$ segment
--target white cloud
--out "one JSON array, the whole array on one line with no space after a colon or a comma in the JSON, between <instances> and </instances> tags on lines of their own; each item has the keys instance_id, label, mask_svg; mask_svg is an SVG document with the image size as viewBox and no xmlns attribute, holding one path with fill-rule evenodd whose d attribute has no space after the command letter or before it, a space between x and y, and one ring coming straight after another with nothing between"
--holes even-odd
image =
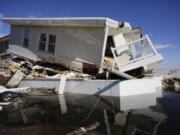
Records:
<instances>
[{"instance_id":1,"label":"white cloud","mask_svg":"<svg viewBox=\"0 0 180 135\"><path fill-rule=\"evenodd\" d=\"M156 44L155 47L157 49L161 49L170 48L174 48L172 44Z\"/></svg>"},{"instance_id":2,"label":"white cloud","mask_svg":"<svg viewBox=\"0 0 180 135\"><path fill-rule=\"evenodd\" d=\"M36 13L38 14L31 14L26 17L33 18L41 17L43 15L40 13Z\"/></svg>"},{"instance_id":3,"label":"white cloud","mask_svg":"<svg viewBox=\"0 0 180 135\"><path fill-rule=\"evenodd\" d=\"M29 18L36 18L36 16L34 15L28 15Z\"/></svg>"}]
</instances>

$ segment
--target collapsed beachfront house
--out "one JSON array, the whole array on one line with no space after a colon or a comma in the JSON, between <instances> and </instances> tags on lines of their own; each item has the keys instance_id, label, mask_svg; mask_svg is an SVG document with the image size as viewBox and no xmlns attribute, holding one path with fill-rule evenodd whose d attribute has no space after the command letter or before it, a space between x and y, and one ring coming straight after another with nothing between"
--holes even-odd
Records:
<instances>
[{"instance_id":1,"label":"collapsed beachfront house","mask_svg":"<svg viewBox=\"0 0 180 135\"><path fill-rule=\"evenodd\" d=\"M78 125L83 123L90 118L90 121L94 121L93 117L102 115L104 111L104 119L107 129L107 134L113 134L112 130L116 129L120 126L120 131L115 134L120 134L121 129L127 135L129 131L135 134L139 131L147 134L156 134L157 130L160 125L167 118L162 113L162 108L147 107L157 105L157 98L163 97L162 90L167 91L163 88L169 89L172 93L172 87L176 93L180 91L179 83L180 79L160 77L148 77L137 79L136 77L144 71L150 71L163 60L162 56L158 53L147 35L143 36L140 28L132 29L129 23L115 21L108 18L18 18L6 18L5 21L11 25L10 42L9 51L18 57L10 57L10 59L0 60L0 107L1 115L5 118L0 122L4 125L17 125L17 121L26 126L34 123L43 125L44 121L50 121L51 125L53 120L61 125L55 118L63 122L64 120L67 126L67 120L72 124L74 129L73 115L77 118L75 122L81 121ZM53 64L53 68L49 68L45 62L46 66L42 66L37 63L31 61L43 61L43 60L65 66L67 69L62 68L54 69L57 65ZM68 133L67 135L76 133L85 134L89 129L81 126L82 131L78 129ZM113 72L119 76L116 78L107 77L97 78L100 75ZM142 130L139 125L147 124L147 120L154 125ZM93 130L100 124L96 122L88 128ZM4 46L8 43L9 37L0 41ZM5 129L1 130L3 134L10 131L6 126ZM84 70L90 70L91 74L85 74ZM122 76L129 80L120 80ZM145 120L140 122L139 117ZM143 115L147 112L147 118ZM20 56L28 59L21 59ZM61 119L60 111L63 114ZM156 110L161 112L156 114ZM95 121L100 120L95 117ZM109 125L110 121L114 123ZM109 119L107 114L110 114ZM73 71L76 70L83 72Z\"/></svg>"},{"instance_id":2,"label":"collapsed beachfront house","mask_svg":"<svg viewBox=\"0 0 180 135\"><path fill-rule=\"evenodd\" d=\"M134 73L140 74L140 72L145 71L150 71L158 64L163 60L162 56L157 52L148 36L142 36L141 29L139 28L131 28L130 24L125 22L120 22L107 18L102 18L96 17L98 18L4 18L4 22L11 24L10 47L10 51L15 54L35 61L41 60L45 60L50 62L57 63L71 69L82 71L86 69L93 71L93 73L101 73L104 68L108 68L110 67L117 70L121 72L127 72L136 76Z\"/></svg>"},{"instance_id":3,"label":"collapsed beachfront house","mask_svg":"<svg viewBox=\"0 0 180 135\"><path fill-rule=\"evenodd\" d=\"M120 22L107 18L4 18L4 21L11 24L9 51L14 54L31 60L29 61L25 60L18 62L14 58L9 62L9 66L6 66L9 72L5 72L2 80L6 81L5 75L10 74L11 78L7 83L2 84L9 88L8 91L20 92L29 90L32 92L33 88L40 89L43 87L50 89L55 93L59 94L59 99L62 112L67 112L66 104L63 97L63 93L68 93L88 95L93 95L94 99L108 96L108 105L112 103L112 98L109 97L117 97L117 102L118 110L129 110L139 108L144 108L149 106L156 105L157 98L162 97L162 86L163 77L157 77L137 79L138 76L146 71L151 71L163 60L162 56L158 53L147 35L143 36L140 28L131 28L130 24L125 22ZM56 70L48 68L48 62L46 66L41 66L32 61L46 61L59 64L64 66L67 70L65 71ZM110 77L106 74L116 75L116 78ZM1 93L8 90L4 88L1 88ZM57 73L49 76L48 73ZM58 66L53 63L53 67ZM132 80L124 80L125 78ZM103 75L103 77L97 77Z\"/></svg>"}]
</instances>

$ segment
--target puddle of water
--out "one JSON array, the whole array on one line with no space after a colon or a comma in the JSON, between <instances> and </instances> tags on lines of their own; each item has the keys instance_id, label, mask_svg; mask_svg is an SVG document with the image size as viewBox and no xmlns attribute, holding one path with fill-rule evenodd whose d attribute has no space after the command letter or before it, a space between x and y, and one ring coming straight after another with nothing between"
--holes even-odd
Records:
<instances>
[{"instance_id":1,"label":"puddle of water","mask_svg":"<svg viewBox=\"0 0 180 135\"><path fill-rule=\"evenodd\" d=\"M123 135L134 134L150 134L155 133L156 127L161 127L161 131L163 129L161 125L166 120L166 116L163 111L160 105L154 107L143 109L135 110L130 113L126 112L125 113L119 112L120 109L119 98L115 97L99 97L90 95L74 94L66 93L60 96L55 95L43 94L40 91L37 97L37 93L32 94L23 96L23 98L19 98L12 104L8 106L3 107L3 110L0 111L0 135L52 135L83 135L84 128L88 130L87 135L118 135L125 134ZM84 127L83 129L79 127ZM99 125L95 124L99 123Z\"/></svg>"},{"instance_id":2,"label":"puddle of water","mask_svg":"<svg viewBox=\"0 0 180 135\"><path fill-rule=\"evenodd\" d=\"M166 120L166 122L162 125L160 126L159 130L159 134L162 135L168 134L179 135L180 133L180 127L179 129L180 121L180 106L179 108L180 104L180 95L178 94L167 92L164 96L164 98L160 99L160 102L164 110L164 111L168 117Z\"/></svg>"}]
</instances>

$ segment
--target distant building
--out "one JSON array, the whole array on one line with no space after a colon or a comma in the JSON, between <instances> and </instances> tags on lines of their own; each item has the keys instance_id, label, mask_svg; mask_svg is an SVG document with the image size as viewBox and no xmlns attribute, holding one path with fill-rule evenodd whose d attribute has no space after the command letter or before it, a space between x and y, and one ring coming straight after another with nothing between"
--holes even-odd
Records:
<instances>
[{"instance_id":1,"label":"distant building","mask_svg":"<svg viewBox=\"0 0 180 135\"><path fill-rule=\"evenodd\" d=\"M9 35L1 37L0 38L0 54L6 52L9 47L9 37L10 39Z\"/></svg>"}]
</instances>

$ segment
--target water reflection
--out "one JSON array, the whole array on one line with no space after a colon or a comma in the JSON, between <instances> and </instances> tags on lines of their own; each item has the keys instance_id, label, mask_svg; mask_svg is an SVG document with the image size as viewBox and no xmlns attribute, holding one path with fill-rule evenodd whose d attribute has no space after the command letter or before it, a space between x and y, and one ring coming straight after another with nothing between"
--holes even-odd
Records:
<instances>
[{"instance_id":1,"label":"water reflection","mask_svg":"<svg viewBox=\"0 0 180 135\"><path fill-rule=\"evenodd\" d=\"M0 134L3 135L43 135L81 135L85 134L90 135L117 135L124 134L124 135L153 134L163 133L162 131L166 118L167 118L160 104L156 106L144 109L133 110L125 112L120 112L119 98L115 97L103 97L78 94L66 93L63 95L58 96L50 92L45 92L40 90L26 94L21 97L15 99L12 104L7 106L3 106L3 108L0 112ZM162 100L159 102L164 103L164 101ZM161 131L158 131L160 126Z\"/></svg>"},{"instance_id":2,"label":"water reflection","mask_svg":"<svg viewBox=\"0 0 180 135\"><path fill-rule=\"evenodd\" d=\"M159 100L159 101L161 104L164 110L168 117L166 120L166 122L162 125L161 125L159 129L159 133L160 135L164 135L168 134L167 135L171 134L175 135L179 135L180 133L179 124L180 126L180 106L179 108L180 104L180 95L178 94L167 92L162 99Z\"/></svg>"}]
</instances>

